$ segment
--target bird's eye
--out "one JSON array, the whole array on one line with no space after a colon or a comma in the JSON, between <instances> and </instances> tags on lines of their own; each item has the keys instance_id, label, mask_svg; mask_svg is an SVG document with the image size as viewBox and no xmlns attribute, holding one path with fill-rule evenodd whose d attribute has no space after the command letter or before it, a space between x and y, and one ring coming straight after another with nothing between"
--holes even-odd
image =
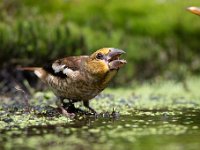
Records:
<instances>
[{"instance_id":1,"label":"bird's eye","mask_svg":"<svg viewBox=\"0 0 200 150\"><path fill-rule=\"evenodd\" d=\"M102 53L98 53L96 56L97 59L103 59L103 57L104 57Z\"/></svg>"}]
</instances>

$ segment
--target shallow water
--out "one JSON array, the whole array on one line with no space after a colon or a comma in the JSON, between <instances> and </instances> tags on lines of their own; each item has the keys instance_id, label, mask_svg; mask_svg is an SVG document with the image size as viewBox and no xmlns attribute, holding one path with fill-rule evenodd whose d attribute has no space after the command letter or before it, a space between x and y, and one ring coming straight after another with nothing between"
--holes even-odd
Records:
<instances>
[{"instance_id":1,"label":"shallow water","mask_svg":"<svg viewBox=\"0 0 200 150\"><path fill-rule=\"evenodd\" d=\"M71 119L59 114L56 108L53 93L48 91L44 92L35 92L30 101L31 111L27 114L23 101L23 97L19 97L15 96L9 100L4 97L0 98L0 150L7 149L75 149L81 150L100 149L106 150L111 149L121 150L122 149L153 150L199 150L200 146L200 95L199 91L200 79L194 79L188 80L188 87L190 87L190 91L185 91L182 85L172 82L148 84L143 85L134 89L109 89L90 102L91 106L98 112L103 112L98 116L81 115ZM116 112L110 115L114 108ZM82 109L81 104L77 106Z\"/></svg>"},{"instance_id":2,"label":"shallow water","mask_svg":"<svg viewBox=\"0 0 200 150\"><path fill-rule=\"evenodd\" d=\"M200 145L200 109L183 109L181 110L137 110L131 111L126 115L117 114L116 116L111 116L107 113L103 114L98 117L92 116L80 116L71 120L71 121L64 123L52 125L36 125L23 128L18 127L17 124L11 128L4 128L0 133L0 149L19 149L23 148L36 149L104 149L160 149L168 150L171 149L175 150L184 149L199 149Z\"/></svg>"}]
</instances>

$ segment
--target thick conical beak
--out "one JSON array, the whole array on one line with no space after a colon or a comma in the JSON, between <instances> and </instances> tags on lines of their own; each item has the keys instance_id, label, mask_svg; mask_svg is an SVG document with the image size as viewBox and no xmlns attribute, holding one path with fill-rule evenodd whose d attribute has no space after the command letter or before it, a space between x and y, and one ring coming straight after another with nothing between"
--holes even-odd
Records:
<instances>
[{"instance_id":1,"label":"thick conical beak","mask_svg":"<svg viewBox=\"0 0 200 150\"><path fill-rule=\"evenodd\" d=\"M191 6L193 7L188 7L187 10L197 15L200 15L200 8L196 7L195 7Z\"/></svg>"},{"instance_id":2,"label":"thick conical beak","mask_svg":"<svg viewBox=\"0 0 200 150\"><path fill-rule=\"evenodd\" d=\"M107 56L107 59L110 70L116 70L120 68L125 64L127 63L126 60L122 59L120 59L120 56L125 53L123 50L112 48L109 49L110 51Z\"/></svg>"},{"instance_id":3,"label":"thick conical beak","mask_svg":"<svg viewBox=\"0 0 200 150\"><path fill-rule=\"evenodd\" d=\"M112 48L110 48L110 51L107 57L107 59L108 61L113 60L116 58L121 57L119 56L125 53L123 50Z\"/></svg>"}]
</instances>

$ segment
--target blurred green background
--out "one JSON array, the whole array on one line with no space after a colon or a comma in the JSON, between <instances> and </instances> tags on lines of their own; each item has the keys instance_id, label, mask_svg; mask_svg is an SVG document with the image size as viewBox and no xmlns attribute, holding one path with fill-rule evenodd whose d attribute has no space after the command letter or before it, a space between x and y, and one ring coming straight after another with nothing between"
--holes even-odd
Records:
<instances>
[{"instance_id":1,"label":"blurred green background","mask_svg":"<svg viewBox=\"0 0 200 150\"><path fill-rule=\"evenodd\" d=\"M119 85L125 83L129 83L135 80L158 79L169 79L182 80L187 76L200 73L200 55L199 50L200 42L200 18L186 11L187 6L199 6L200 2L196 0L127 0L120 1L116 0L44 0L2 0L0 4L0 66L10 65L13 66L19 65L24 66L39 66L50 60L71 55L89 54L98 49L104 47L113 47L122 49L126 51L125 59L127 59L128 63L114 80Z\"/></svg>"}]
</instances>

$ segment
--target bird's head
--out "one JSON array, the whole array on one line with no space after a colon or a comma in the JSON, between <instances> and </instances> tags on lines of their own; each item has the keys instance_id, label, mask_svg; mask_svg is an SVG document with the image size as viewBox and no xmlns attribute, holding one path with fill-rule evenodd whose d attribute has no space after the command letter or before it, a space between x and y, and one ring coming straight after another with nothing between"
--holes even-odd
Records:
<instances>
[{"instance_id":1,"label":"bird's head","mask_svg":"<svg viewBox=\"0 0 200 150\"><path fill-rule=\"evenodd\" d=\"M200 8L198 7L197 7L191 6L193 7L188 7L187 10L195 14L200 16Z\"/></svg>"},{"instance_id":2,"label":"bird's head","mask_svg":"<svg viewBox=\"0 0 200 150\"><path fill-rule=\"evenodd\" d=\"M89 72L95 75L102 75L110 71L114 71L120 69L125 63L126 65L126 60L122 59L120 59L120 56L124 53L126 53L122 50L113 48L103 48L98 50L89 56L88 60L86 62L86 67Z\"/></svg>"}]
</instances>

